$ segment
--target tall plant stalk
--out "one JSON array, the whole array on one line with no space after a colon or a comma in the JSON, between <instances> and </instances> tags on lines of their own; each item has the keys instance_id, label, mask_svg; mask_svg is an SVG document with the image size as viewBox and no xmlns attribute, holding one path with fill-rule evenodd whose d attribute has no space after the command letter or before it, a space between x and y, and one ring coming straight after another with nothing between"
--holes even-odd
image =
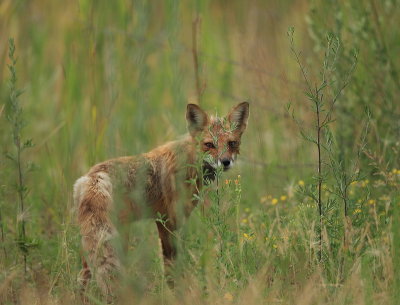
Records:
<instances>
[{"instance_id":1,"label":"tall plant stalk","mask_svg":"<svg viewBox=\"0 0 400 305\"><path fill-rule=\"evenodd\" d=\"M288 32L291 50L300 69L306 85L306 95L313 105L315 117L315 136L309 135L301 128L301 133L304 138L315 145L317 150L317 172L316 195L311 189L307 194L316 202L318 209L319 226L318 239L318 260L322 261L323 245L323 241L322 234L325 215L325 210L322 195L324 179L329 175L333 175L339 187L344 183L345 187L340 187L339 196L343 201L344 205L344 218L346 219L348 215L348 202L347 189L349 185L346 170L343 163L337 161L334 156L337 147L334 147L334 137L329 127L329 125L335 120L332 118L335 105L342 93L349 83L351 75L355 68L357 60L357 54L355 54L353 64L347 72L339 86L334 90L333 85L335 81L328 78L335 71L340 45L339 39L333 35L328 35L326 49L324 56L323 65L321 71L321 79L319 84L312 85L300 60L299 52L295 50L293 36L294 30L292 27ZM326 172L323 169L323 150L329 158L330 162ZM344 242L346 239L347 232L344 232ZM327 202L326 210L328 208L329 202Z\"/></svg>"},{"instance_id":2,"label":"tall plant stalk","mask_svg":"<svg viewBox=\"0 0 400 305\"><path fill-rule=\"evenodd\" d=\"M202 86L201 81L201 74L200 70L201 70L199 58L199 54L198 39L201 22L200 16L196 16L192 23L192 52L194 71L195 81L197 100L200 105L204 90L204 86Z\"/></svg>"},{"instance_id":3,"label":"tall plant stalk","mask_svg":"<svg viewBox=\"0 0 400 305\"><path fill-rule=\"evenodd\" d=\"M14 39L10 38L9 41L9 50L8 55L10 62L8 66L9 72L10 74L9 87L10 92L6 111L7 115L7 119L10 123L13 137L13 142L16 151L15 154L7 154L8 158L12 160L15 166L17 174L17 179L16 188L18 200L17 229L17 243L22 253L24 265L24 272L27 273L27 262L28 248L32 245L28 241L26 230L26 205L25 198L27 193L27 189L25 181L25 175L26 171L22 159L22 152L33 145L31 140L22 141L22 130L25 125L22 108L19 101L19 97L23 92L23 90L17 88L17 83L16 66L17 60L15 56L15 48Z\"/></svg>"}]
</instances>

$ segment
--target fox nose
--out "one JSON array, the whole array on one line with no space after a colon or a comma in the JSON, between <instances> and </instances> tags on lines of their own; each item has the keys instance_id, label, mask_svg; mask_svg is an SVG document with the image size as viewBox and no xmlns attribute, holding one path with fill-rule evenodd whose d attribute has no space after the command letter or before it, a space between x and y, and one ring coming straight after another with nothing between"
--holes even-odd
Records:
<instances>
[{"instance_id":1,"label":"fox nose","mask_svg":"<svg viewBox=\"0 0 400 305\"><path fill-rule=\"evenodd\" d=\"M222 159L221 162L225 168L228 168L229 167L231 163L230 159Z\"/></svg>"}]
</instances>

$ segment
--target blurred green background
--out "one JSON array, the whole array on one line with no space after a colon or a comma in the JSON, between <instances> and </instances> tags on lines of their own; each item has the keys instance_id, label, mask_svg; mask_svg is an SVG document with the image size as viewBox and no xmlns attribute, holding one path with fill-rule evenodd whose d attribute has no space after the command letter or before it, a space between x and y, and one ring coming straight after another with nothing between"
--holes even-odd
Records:
<instances>
[{"instance_id":1,"label":"blurred green background","mask_svg":"<svg viewBox=\"0 0 400 305\"><path fill-rule=\"evenodd\" d=\"M43 218L52 221L55 215L59 222L65 217L65 207L70 207L71 187L76 178L85 173L90 166L107 158L145 152L186 132L185 110L187 102L197 102L196 88L192 49L192 35L193 21L198 17L198 54L200 65L200 81L204 91L200 105L209 112L225 115L231 107L244 100L251 101L251 117L242 148L242 168L261 182L248 193L255 198L272 188L281 188L283 176L288 184L297 179L292 173L302 172L305 161L303 144L293 120L286 115L284 105L290 102L302 102L302 84L296 64L291 55L286 33L288 27L294 24L299 32L298 38L302 43L307 41L304 15L308 8L304 2L283 1L279 4L260 2L248 3L216 1L180 2L175 1L141 2L117 1L111 5L108 1L83 1L58 4L52 1L45 2L4 1L2 6L1 80L3 101L7 96L7 37L15 37L18 58L17 73L19 86L26 90L21 100L29 127L23 131L36 145L28 158L41 168L33 174L38 182L32 197L47 194L45 209L39 212L54 214Z\"/></svg>"}]
</instances>

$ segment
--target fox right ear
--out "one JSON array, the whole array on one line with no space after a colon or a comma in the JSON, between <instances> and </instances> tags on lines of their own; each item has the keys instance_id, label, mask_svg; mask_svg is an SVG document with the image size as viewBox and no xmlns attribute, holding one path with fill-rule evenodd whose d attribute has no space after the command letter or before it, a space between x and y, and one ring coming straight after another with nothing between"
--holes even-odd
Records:
<instances>
[{"instance_id":1,"label":"fox right ear","mask_svg":"<svg viewBox=\"0 0 400 305\"><path fill-rule=\"evenodd\" d=\"M197 133L203 131L203 130L206 125L208 121L208 117L207 115L198 105L194 104L188 104L187 107L186 115L186 119L188 124L188 129L189 133L193 136Z\"/></svg>"}]
</instances>

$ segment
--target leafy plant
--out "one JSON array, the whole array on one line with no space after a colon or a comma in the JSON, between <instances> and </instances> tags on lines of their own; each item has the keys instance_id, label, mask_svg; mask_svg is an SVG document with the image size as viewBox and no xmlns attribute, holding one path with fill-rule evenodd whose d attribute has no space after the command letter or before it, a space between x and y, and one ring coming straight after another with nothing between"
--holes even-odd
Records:
<instances>
[{"instance_id":1,"label":"leafy plant","mask_svg":"<svg viewBox=\"0 0 400 305\"><path fill-rule=\"evenodd\" d=\"M33 146L33 143L31 139L23 139L22 132L26 124L23 115L23 110L19 98L22 94L23 90L17 88L17 77L16 68L17 60L15 54L15 48L14 39L10 38L9 41L9 50L8 55L10 62L8 66L10 75L9 86L9 90L10 92L8 101L6 105L6 117L10 124L13 142L15 149L14 153L9 152L6 156L10 159L14 166L17 178L17 182L15 184L15 189L18 195L18 211L16 219L17 231L16 241L17 245L20 250L23 257L24 267L24 272L27 273L27 258L29 253L29 249L37 245L36 241L33 240L28 237L27 232L26 225L28 217L28 209L26 200L29 190L26 181L26 174L33 169L33 165L23 161L22 156L25 151Z\"/></svg>"}]
</instances>

